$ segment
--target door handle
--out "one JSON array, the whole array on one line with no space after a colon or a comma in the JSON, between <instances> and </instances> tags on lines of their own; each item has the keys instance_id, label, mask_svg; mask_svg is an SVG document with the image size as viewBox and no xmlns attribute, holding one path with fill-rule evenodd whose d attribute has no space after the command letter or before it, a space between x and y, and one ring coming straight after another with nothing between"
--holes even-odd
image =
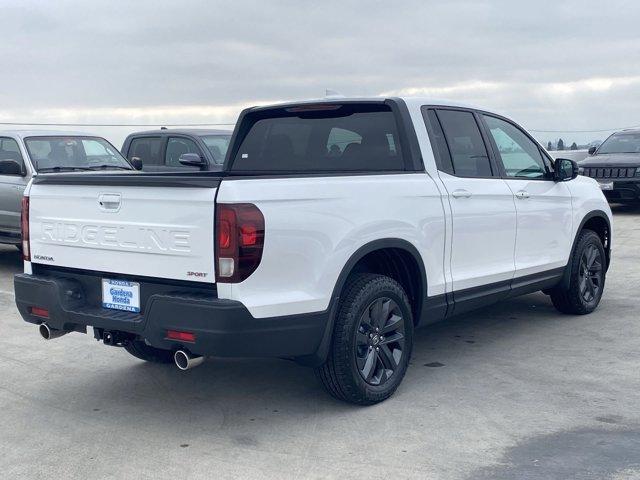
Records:
<instances>
[{"instance_id":1,"label":"door handle","mask_svg":"<svg viewBox=\"0 0 640 480\"><path fill-rule=\"evenodd\" d=\"M111 211L115 212L120 209L121 195L119 194L100 194L98 200L101 209L105 211Z\"/></svg>"},{"instance_id":2,"label":"door handle","mask_svg":"<svg viewBox=\"0 0 640 480\"><path fill-rule=\"evenodd\" d=\"M517 192L516 191L515 196L519 199L526 199L530 198L530 194L526 191L525 190L521 190Z\"/></svg>"},{"instance_id":3,"label":"door handle","mask_svg":"<svg viewBox=\"0 0 640 480\"><path fill-rule=\"evenodd\" d=\"M451 195L455 198L468 198L472 196L472 193L466 190L462 189L458 189L453 191Z\"/></svg>"}]
</instances>

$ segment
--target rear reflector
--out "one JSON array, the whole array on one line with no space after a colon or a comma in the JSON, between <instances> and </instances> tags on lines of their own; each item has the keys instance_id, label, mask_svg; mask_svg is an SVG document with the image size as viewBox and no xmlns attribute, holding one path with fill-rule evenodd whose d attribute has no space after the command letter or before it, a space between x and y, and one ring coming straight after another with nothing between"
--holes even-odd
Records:
<instances>
[{"instance_id":1,"label":"rear reflector","mask_svg":"<svg viewBox=\"0 0 640 480\"><path fill-rule=\"evenodd\" d=\"M22 199L21 212L21 229L22 245L23 261L30 261L29 231L29 197L23 195Z\"/></svg>"},{"instance_id":2,"label":"rear reflector","mask_svg":"<svg viewBox=\"0 0 640 480\"><path fill-rule=\"evenodd\" d=\"M49 318L49 311L46 309L38 307L31 307L30 309L30 313L35 316L37 316L45 318Z\"/></svg>"},{"instance_id":3,"label":"rear reflector","mask_svg":"<svg viewBox=\"0 0 640 480\"><path fill-rule=\"evenodd\" d=\"M190 342L195 342L195 334L191 332L176 331L172 330L167 330L167 334L166 339L176 340Z\"/></svg>"}]
</instances>

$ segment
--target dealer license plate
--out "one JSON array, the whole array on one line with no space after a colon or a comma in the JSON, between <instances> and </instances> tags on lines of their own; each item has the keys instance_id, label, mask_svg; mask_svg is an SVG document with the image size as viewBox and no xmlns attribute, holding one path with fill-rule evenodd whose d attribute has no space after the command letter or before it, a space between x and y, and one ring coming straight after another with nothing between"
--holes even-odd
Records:
<instances>
[{"instance_id":1,"label":"dealer license plate","mask_svg":"<svg viewBox=\"0 0 640 480\"><path fill-rule=\"evenodd\" d=\"M614 186L613 182L599 182L599 187L600 185L601 190L613 190Z\"/></svg>"},{"instance_id":2,"label":"dealer license plate","mask_svg":"<svg viewBox=\"0 0 640 480\"><path fill-rule=\"evenodd\" d=\"M139 283L112 279L102 279L102 306L105 308L128 311L138 313L140 312L140 288Z\"/></svg>"}]
</instances>

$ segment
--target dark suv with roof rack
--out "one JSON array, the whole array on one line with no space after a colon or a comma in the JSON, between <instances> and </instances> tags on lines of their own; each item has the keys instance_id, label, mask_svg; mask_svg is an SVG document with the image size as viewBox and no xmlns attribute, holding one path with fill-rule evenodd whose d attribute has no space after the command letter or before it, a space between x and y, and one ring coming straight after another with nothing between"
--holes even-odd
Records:
<instances>
[{"instance_id":1,"label":"dark suv with roof rack","mask_svg":"<svg viewBox=\"0 0 640 480\"><path fill-rule=\"evenodd\" d=\"M609 202L622 203L640 203L640 129L630 129L614 133L609 137L598 147L590 147L588 157L580 162L580 174L596 179Z\"/></svg>"},{"instance_id":2,"label":"dark suv with roof rack","mask_svg":"<svg viewBox=\"0 0 640 480\"><path fill-rule=\"evenodd\" d=\"M220 170L224 161L231 136L231 131L215 129L164 129L132 133L126 138L121 151L137 169L154 172L171 172L190 170Z\"/></svg>"}]
</instances>

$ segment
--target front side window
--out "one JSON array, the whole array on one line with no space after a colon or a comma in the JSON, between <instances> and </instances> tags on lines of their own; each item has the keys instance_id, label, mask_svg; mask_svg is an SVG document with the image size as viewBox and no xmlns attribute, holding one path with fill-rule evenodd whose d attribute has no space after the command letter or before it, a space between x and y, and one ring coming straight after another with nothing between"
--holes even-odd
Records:
<instances>
[{"instance_id":1,"label":"front side window","mask_svg":"<svg viewBox=\"0 0 640 480\"><path fill-rule=\"evenodd\" d=\"M100 137L82 137L66 136L64 137L30 137L24 140L26 147L37 171L42 172L64 170L121 169L131 169L130 165L110 143Z\"/></svg>"},{"instance_id":2,"label":"front side window","mask_svg":"<svg viewBox=\"0 0 640 480\"><path fill-rule=\"evenodd\" d=\"M512 124L501 119L492 116L482 115L497 147L507 177L526 178L546 178L547 172L545 164L539 148L533 141L518 128Z\"/></svg>"},{"instance_id":3,"label":"front side window","mask_svg":"<svg viewBox=\"0 0 640 480\"><path fill-rule=\"evenodd\" d=\"M441 125L451 157L453 172L456 176L467 177L478 177L482 178L494 176L486 148L476 121L471 112L455 110L437 110L437 116Z\"/></svg>"},{"instance_id":4,"label":"front side window","mask_svg":"<svg viewBox=\"0 0 640 480\"><path fill-rule=\"evenodd\" d=\"M321 104L270 110L249 114L245 121L252 123L234 155L232 171L279 172L368 171L393 171L404 170L403 154L394 115L386 104L345 104L339 105Z\"/></svg>"},{"instance_id":5,"label":"front side window","mask_svg":"<svg viewBox=\"0 0 640 480\"><path fill-rule=\"evenodd\" d=\"M7 162L14 162L18 165L20 173L25 171L24 161L17 142L11 138L0 138L0 163Z\"/></svg>"},{"instance_id":6,"label":"front side window","mask_svg":"<svg viewBox=\"0 0 640 480\"><path fill-rule=\"evenodd\" d=\"M618 133L612 135L606 140L602 144L597 150L597 154L633 153L640 153L640 133Z\"/></svg>"},{"instance_id":7,"label":"front side window","mask_svg":"<svg viewBox=\"0 0 640 480\"><path fill-rule=\"evenodd\" d=\"M224 162L231 138L231 135L205 135L201 137L206 146L214 160L217 165L222 165Z\"/></svg>"},{"instance_id":8,"label":"front side window","mask_svg":"<svg viewBox=\"0 0 640 480\"><path fill-rule=\"evenodd\" d=\"M140 159L144 165L162 165L163 163L161 156L162 139L159 137L140 137L132 139L128 151L128 157L131 161L134 157Z\"/></svg>"}]
</instances>

